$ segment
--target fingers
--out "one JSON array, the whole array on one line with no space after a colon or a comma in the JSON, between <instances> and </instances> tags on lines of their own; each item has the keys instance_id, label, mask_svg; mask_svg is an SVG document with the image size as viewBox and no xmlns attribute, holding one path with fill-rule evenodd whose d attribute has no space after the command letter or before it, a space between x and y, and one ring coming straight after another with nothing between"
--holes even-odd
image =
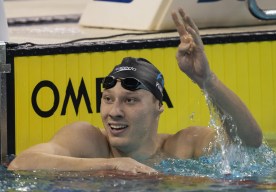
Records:
<instances>
[{"instance_id":1,"label":"fingers","mask_svg":"<svg viewBox=\"0 0 276 192\"><path fill-rule=\"evenodd\" d=\"M150 167L143 165L140 166L135 166L133 170L132 169L132 173L143 173L152 174L156 174L159 172L154 169Z\"/></svg>"},{"instance_id":2,"label":"fingers","mask_svg":"<svg viewBox=\"0 0 276 192\"><path fill-rule=\"evenodd\" d=\"M157 174L158 172L154 169L146 165L136 161L136 160L129 158L120 158L120 160L118 161L113 162L113 166L112 169L122 171L129 172L135 174L140 173L153 174Z\"/></svg>"},{"instance_id":3,"label":"fingers","mask_svg":"<svg viewBox=\"0 0 276 192\"><path fill-rule=\"evenodd\" d=\"M186 30L187 30L188 27L191 27L199 36L199 32L198 28L194 22L189 16L185 14L184 10L180 8L179 11L179 13L185 26Z\"/></svg>"},{"instance_id":4,"label":"fingers","mask_svg":"<svg viewBox=\"0 0 276 192\"><path fill-rule=\"evenodd\" d=\"M200 46L204 46L203 45L200 35L190 27L188 27L187 30L192 37L195 44Z\"/></svg>"},{"instance_id":5,"label":"fingers","mask_svg":"<svg viewBox=\"0 0 276 192\"><path fill-rule=\"evenodd\" d=\"M202 46L203 45L201 39L198 28L194 22L189 16L185 14L184 10L181 7L178 11L179 14L181 18L181 23L179 20L177 13L175 12L172 13L172 17L178 32L179 33L181 42L188 43L192 43L190 42L194 41L194 43L191 47L193 47L194 44L198 45Z\"/></svg>"},{"instance_id":6,"label":"fingers","mask_svg":"<svg viewBox=\"0 0 276 192\"><path fill-rule=\"evenodd\" d=\"M185 25L182 25L184 24L179 21L179 20L176 12L172 12L172 18L175 24L177 30L180 36L187 35L187 31L186 30Z\"/></svg>"}]
</instances>

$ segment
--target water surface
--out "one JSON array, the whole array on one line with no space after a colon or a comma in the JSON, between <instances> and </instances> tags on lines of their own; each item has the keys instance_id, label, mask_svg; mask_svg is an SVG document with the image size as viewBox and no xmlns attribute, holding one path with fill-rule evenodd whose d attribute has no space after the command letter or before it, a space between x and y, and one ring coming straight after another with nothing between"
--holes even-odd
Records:
<instances>
[{"instance_id":1,"label":"water surface","mask_svg":"<svg viewBox=\"0 0 276 192\"><path fill-rule=\"evenodd\" d=\"M276 155L274 151L264 143L260 148L256 149L240 147L234 146L227 148L227 153L216 152L208 156L204 156L197 160L164 159L161 163L155 165L155 168L161 172L157 175L149 175L141 174L135 175L123 172L107 171L64 172L58 171L9 171L3 166L0 167L0 191L207 191L265 191L276 190Z\"/></svg>"}]
</instances>

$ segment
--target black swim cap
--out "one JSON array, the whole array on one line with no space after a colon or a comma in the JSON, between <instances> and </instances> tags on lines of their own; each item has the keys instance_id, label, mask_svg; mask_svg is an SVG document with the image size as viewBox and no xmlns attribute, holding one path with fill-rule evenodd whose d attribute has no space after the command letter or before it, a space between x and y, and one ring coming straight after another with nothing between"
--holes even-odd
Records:
<instances>
[{"instance_id":1,"label":"black swim cap","mask_svg":"<svg viewBox=\"0 0 276 192\"><path fill-rule=\"evenodd\" d=\"M108 76L112 76L116 78L124 78L131 77L135 78L145 85L148 90L149 91L160 101L162 102L163 98L164 80L163 76L159 70L151 63L147 60L143 58L139 58L127 57L122 60L121 64L117 65Z\"/></svg>"}]
</instances>

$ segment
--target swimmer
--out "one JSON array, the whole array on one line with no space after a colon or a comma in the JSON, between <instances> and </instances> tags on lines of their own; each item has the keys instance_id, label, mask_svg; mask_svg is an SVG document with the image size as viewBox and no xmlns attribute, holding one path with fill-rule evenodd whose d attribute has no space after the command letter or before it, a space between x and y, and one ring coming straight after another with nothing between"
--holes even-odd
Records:
<instances>
[{"instance_id":1,"label":"swimmer","mask_svg":"<svg viewBox=\"0 0 276 192\"><path fill-rule=\"evenodd\" d=\"M101 100L101 113L104 129L99 129L86 122L77 122L66 126L60 129L49 142L36 145L24 151L15 158L8 167L9 170L65 170L69 171L114 170L123 171L131 173L158 173L155 169L145 163L149 159L153 160L161 157L164 158L195 159L207 154L205 150L215 140L216 134L215 130L209 127L197 126L191 126L173 134L158 134L158 125L160 116L164 110L162 102L164 83L164 78L160 71L146 59L127 57L108 74L103 81L103 92ZM259 147L262 143L262 131L244 103L239 99L237 95L227 88L210 69L198 29L189 16L185 15L183 10L179 8L178 12L173 12L172 17L180 37L180 42L176 57L180 70L208 94L221 116L225 114L232 116L232 121L226 119L223 125L230 141L234 142L230 132L232 122L237 126L237 133L244 145L251 147Z\"/></svg>"}]
</instances>

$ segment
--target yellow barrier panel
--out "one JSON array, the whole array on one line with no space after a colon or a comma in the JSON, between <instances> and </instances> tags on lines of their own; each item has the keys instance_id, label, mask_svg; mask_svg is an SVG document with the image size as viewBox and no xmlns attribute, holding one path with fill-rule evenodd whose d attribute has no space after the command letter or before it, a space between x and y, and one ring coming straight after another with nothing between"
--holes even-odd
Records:
<instances>
[{"instance_id":1,"label":"yellow barrier panel","mask_svg":"<svg viewBox=\"0 0 276 192\"><path fill-rule=\"evenodd\" d=\"M35 144L48 141L58 129L67 124L77 121L88 121L98 127L103 128L99 112L100 96L101 89L100 85L101 79L108 74L113 67L121 61L123 57L129 56L138 57L144 57L153 63L163 72L165 79L165 89L173 106L169 108L165 102L165 112L161 115L159 133L174 133L191 125L208 125L209 115L204 96L197 86L190 81L178 68L175 58L176 48L155 48L149 49L70 54L16 57L14 61L15 83L15 124L16 154ZM222 81L241 97L256 118L265 133L275 132L276 124L275 116L276 112L276 55L276 41L270 42L239 43L208 45L205 48L212 69Z\"/></svg>"}]
</instances>

